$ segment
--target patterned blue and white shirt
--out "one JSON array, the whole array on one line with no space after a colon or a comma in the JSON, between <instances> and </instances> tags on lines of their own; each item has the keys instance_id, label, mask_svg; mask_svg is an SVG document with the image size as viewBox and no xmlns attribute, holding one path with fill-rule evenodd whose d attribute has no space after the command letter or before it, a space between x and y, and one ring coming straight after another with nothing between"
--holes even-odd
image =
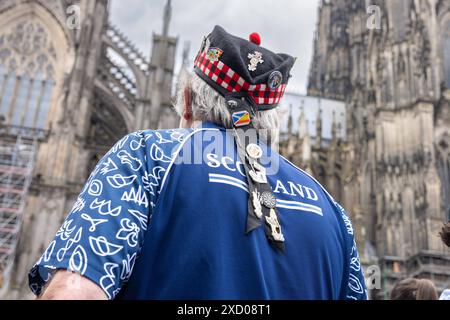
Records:
<instances>
[{"instance_id":1,"label":"patterned blue and white shirt","mask_svg":"<svg viewBox=\"0 0 450 320\"><path fill-rule=\"evenodd\" d=\"M263 227L245 235L248 192L244 169L238 158L232 136L223 129L205 122L201 128L193 130L140 131L126 136L117 143L98 164L90 176L67 218L42 256L29 273L29 283L32 291L39 296L55 269L68 269L87 277L101 287L110 299L256 299L367 299L363 275L354 238L352 225L345 211L317 181L268 148L263 158L275 155L279 162L277 172L268 178L276 197L286 249L283 254L272 248L266 238ZM210 143L218 138L226 142L223 148L211 148Z\"/></svg>"}]
</instances>

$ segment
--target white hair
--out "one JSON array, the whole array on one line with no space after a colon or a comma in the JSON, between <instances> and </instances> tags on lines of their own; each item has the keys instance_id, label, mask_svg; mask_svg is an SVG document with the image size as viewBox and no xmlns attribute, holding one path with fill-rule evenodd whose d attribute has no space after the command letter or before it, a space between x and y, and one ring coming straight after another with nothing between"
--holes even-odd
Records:
<instances>
[{"instance_id":1,"label":"white hair","mask_svg":"<svg viewBox=\"0 0 450 320\"><path fill-rule=\"evenodd\" d=\"M232 129L233 127L230 113L226 105L225 98L218 93L196 74L191 74L183 68L178 81L176 99L174 105L176 111L182 118L184 110L185 89L188 89L190 93L193 120L200 121L206 121L214 123L227 129ZM253 120L253 124L260 136L270 144L274 145L278 143L280 123L280 117L277 109L273 109L266 111L256 111Z\"/></svg>"}]
</instances>

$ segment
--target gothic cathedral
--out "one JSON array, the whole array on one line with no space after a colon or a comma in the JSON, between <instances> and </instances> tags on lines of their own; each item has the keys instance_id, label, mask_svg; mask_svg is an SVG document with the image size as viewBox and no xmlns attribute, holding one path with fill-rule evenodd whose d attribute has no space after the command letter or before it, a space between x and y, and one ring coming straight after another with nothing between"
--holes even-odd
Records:
<instances>
[{"instance_id":1,"label":"gothic cathedral","mask_svg":"<svg viewBox=\"0 0 450 320\"><path fill-rule=\"evenodd\" d=\"M27 286L27 270L45 249L64 217L71 209L91 169L111 146L124 135L142 128L174 127L178 125L175 112L170 109L175 55L178 39L168 35L171 10L170 0L165 7L163 29L160 34L154 34L150 59L146 58L124 35L120 30L109 22L109 2L105 0L1 0L0 8L0 178L0 297L13 299L31 297ZM32 173L32 179L27 178L27 172Z\"/></svg>"},{"instance_id":2,"label":"gothic cathedral","mask_svg":"<svg viewBox=\"0 0 450 320\"><path fill-rule=\"evenodd\" d=\"M336 138L327 146L313 145L310 163L304 163L343 205L351 215L357 230L360 253L364 264L381 266L381 290L372 293L374 298L387 298L393 282L406 277L419 277L432 279L440 290L450 287L450 251L442 244L438 235L443 223L450 220L450 0L383 0L363 1L343 0L322 1L319 8L313 60L310 69L308 95L346 102L346 141ZM306 139L301 137L299 143Z\"/></svg>"}]
</instances>

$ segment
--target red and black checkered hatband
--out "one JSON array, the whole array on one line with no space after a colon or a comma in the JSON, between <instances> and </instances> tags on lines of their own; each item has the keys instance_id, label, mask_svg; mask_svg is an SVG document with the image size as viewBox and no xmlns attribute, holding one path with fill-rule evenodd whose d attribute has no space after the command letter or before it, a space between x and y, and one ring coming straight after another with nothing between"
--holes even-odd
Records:
<instances>
[{"instance_id":1,"label":"red and black checkered hatband","mask_svg":"<svg viewBox=\"0 0 450 320\"><path fill-rule=\"evenodd\" d=\"M256 105L263 106L267 106L270 108L271 105L276 106L280 101L284 94L286 88L286 84L282 84L272 91L267 84L259 84L253 85L244 80L241 76L221 61L211 61L205 52L200 52L195 61L196 72L199 71L215 84L231 93L245 92L252 98Z\"/></svg>"}]
</instances>

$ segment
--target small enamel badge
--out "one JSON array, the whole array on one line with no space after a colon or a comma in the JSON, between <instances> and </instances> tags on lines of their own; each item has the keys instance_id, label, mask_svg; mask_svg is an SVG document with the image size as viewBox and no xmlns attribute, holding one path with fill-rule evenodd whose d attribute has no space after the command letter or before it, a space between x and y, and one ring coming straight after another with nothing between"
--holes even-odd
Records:
<instances>
[{"instance_id":1,"label":"small enamel badge","mask_svg":"<svg viewBox=\"0 0 450 320\"><path fill-rule=\"evenodd\" d=\"M264 60L262 58L262 53L256 51L252 54L248 54L248 59L250 59L250 64L249 62L248 69L251 71L256 71L258 64L260 64L264 63Z\"/></svg>"},{"instance_id":2,"label":"small enamel badge","mask_svg":"<svg viewBox=\"0 0 450 320\"><path fill-rule=\"evenodd\" d=\"M234 126L237 127L245 126L249 124L250 124L251 120L249 112L245 111L240 111L242 112L236 112L232 114L232 118Z\"/></svg>"},{"instance_id":3,"label":"small enamel badge","mask_svg":"<svg viewBox=\"0 0 450 320\"><path fill-rule=\"evenodd\" d=\"M212 62L216 62L219 60L223 53L223 52L224 51L219 48L210 48L207 53L207 58Z\"/></svg>"},{"instance_id":4,"label":"small enamel badge","mask_svg":"<svg viewBox=\"0 0 450 320\"><path fill-rule=\"evenodd\" d=\"M278 71L275 71L270 74L268 82L268 85L271 91L276 89L281 85L283 78L282 74Z\"/></svg>"},{"instance_id":5,"label":"small enamel badge","mask_svg":"<svg viewBox=\"0 0 450 320\"><path fill-rule=\"evenodd\" d=\"M235 109L238 105L238 103L237 102L233 100L229 100L227 103L228 107L231 109Z\"/></svg>"}]
</instances>

